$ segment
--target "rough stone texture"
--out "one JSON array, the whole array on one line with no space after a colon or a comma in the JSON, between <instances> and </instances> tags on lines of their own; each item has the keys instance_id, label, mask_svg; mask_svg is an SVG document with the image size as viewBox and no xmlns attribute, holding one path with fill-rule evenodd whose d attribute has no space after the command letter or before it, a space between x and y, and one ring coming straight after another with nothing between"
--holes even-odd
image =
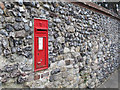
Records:
<instances>
[{"instance_id":1,"label":"rough stone texture","mask_svg":"<svg viewBox=\"0 0 120 90\"><path fill-rule=\"evenodd\" d=\"M15 37L18 38L24 38L25 36L25 31L23 30L19 31L16 31L15 33Z\"/></svg>"},{"instance_id":2,"label":"rough stone texture","mask_svg":"<svg viewBox=\"0 0 120 90\"><path fill-rule=\"evenodd\" d=\"M42 87L53 88L55 87L60 88L64 87L67 88L92 88L96 87L102 83L118 66L118 37L119 35L118 30L120 30L120 22L115 19L103 15L92 11L71 3L53 2L44 3L40 2L23 2L23 0L19 0L18 2L5 2L0 4L1 7L0 12L0 21L1 19L0 28L0 82L0 86L5 87L25 87L25 86L33 88L44 88ZM32 22L34 18L48 19L49 29L48 37L49 43L48 42L49 56L49 68L45 70L34 73L33 70L32 48L33 43L32 38L33 40L33 22Z\"/></svg>"}]
</instances>

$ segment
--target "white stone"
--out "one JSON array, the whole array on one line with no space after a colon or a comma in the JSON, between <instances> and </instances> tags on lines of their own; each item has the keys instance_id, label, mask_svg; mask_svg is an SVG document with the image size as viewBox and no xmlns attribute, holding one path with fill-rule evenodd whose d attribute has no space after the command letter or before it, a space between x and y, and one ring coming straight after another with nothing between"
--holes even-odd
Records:
<instances>
[{"instance_id":1,"label":"white stone","mask_svg":"<svg viewBox=\"0 0 120 90\"><path fill-rule=\"evenodd\" d=\"M64 54L64 59L72 58L71 57L71 53L66 53L68 54Z\"/></svg>"},{"instance_id":2,"label":"white stone","mask_svg":"<svg viewBox=\"0 0 120 90\"><path fill-rule=\"evenodd\" d=\"M75 52L71 54L75 57L80 56L80 53L79 52Z\"/></svg>"},{"instance_id":3,"label":"white stone","mask_svg":"<svg viewBox=\"0 0 120 90\"><path fill-rule=\"evenodd\" d=\"M24 12L25 11L23 7L19 7L20 12Z\"/></svg>"},{"instance_id":4,"label":"white stone","mask_svg":"<svg viewBox=\"0 0 120 90\"><path fill-rule=\"evenodd\" d=\"M58 62L58 66L59 66L62 67L60 66L65 66L65 62L66 61L62 60Z\"/></svg>"},{"instance_id":5,"label":"white stone","mask_svg":"<svg viewBox=\"0 0 120 90\"><path fill-rule=\"evenodd\" d=\"M78 36L80 34L77 32L76 31L75 36Z\"/></svg>"},{"instance_id":6,"label":"white stone","mask_svg":"<svg viewBox=\"0 0 120 90\"><path fill-rule=\"evenodd\" d=\"M73 67L73 65L69 65L65 67L68 69L72 69ZM71 71L72 73L74 72L72 71Z\"/></svg>"},{"instance_id":7,"label":"white stone","mask_svg":"<svg viewBox=\"0 0 120 90\"><path fill-rule=\"evenodd\" d=\"M67 29L68 32L75 32L75 30L74 26L68 26Z\"/></svg>"},{"instance_id":8,"label":"white stone","mask_svg":"<svg viewBox=\"0 0 120 90\"><path fill-rule=\"evenodd\" d=\"M45 4L43 6L48 9L50 8L49 5Z\"/></svg>"},{"instance_id":9,"label":"white stone","mask_svg":"<svg viewBox=\"0 0 120 90\"><path fill-rule=\"evenodd\" d=\"M24 22L28 22L28 19L27 21L24 17L23 20Z\"/></svg>"},{"instance_id":10,"label":"white stone","mask_svg":"<svg viewBox=\"0 0 120 90\"><path fill-rule=\"evenodd\" d=\"M86 86L83 82L80 86L80 88L86 88Z\"/></svg>"},{"instance_id":11,"label":"white stone","mask_svg":"<svg viewBox=\"0 0 120 90\"><path fill-rule=\"evenodd\" d=\"M93 44L89 43L89 47L92 47L92 45Z\"/></svg>"},{"instance_id":12,"label":"white stone","mask_svg":"<svg viewBox=\"0 0 120 90\"><path fill-rule=\"evenodd\" d=\"M56 64L57 66L56 61L55 63L51 63L50 68L54 69L55 68L57 67Z\"/></svg>"},{"instance_id":13,"label":"white stone","mask_svg":"<svg viewBox=\"0 0 120 90\"><path fill-rule=\"evenodd\" d=\"M89 20L89 24L92 25L92 20Z\"/></svg>"},{"instance_id":14,"label":"white stone","mask_svg":"<svg viewBox=\"0 0 120 90\"><path fill-rule=\"evenodd\" d=\"M10 32L9 35L10 36L15 37L15 33L14 32Z\"/></svg>"},{"instance_id":15,"label":"white stone","mask_svg":"<svg viewBox=\"0 0 120 90\"><path fill-rule=\"evenodd\" d=\"M70 49L66 47L64 49L64 53L66 53L70 52Z\"/></svg>"},{"instance_id":16,"label":"white stone","mask_svg":"<svg viewBox=\"0 0 120 90\"><path fill-rule=\"evenodd\" d=\"M71 52L75 52L75 47L71 47Z\"/></svg>"},{"instance_id":17,"label":"white stone","mask_svg":"<svg viewBox=\"0 0 120 90\"><path fill-rule=\"evenodd\" d=\"M58 42L63 43L65 42L65 38L63 37L58 37L57 40Z\"/></svg>"},{"instance_id":18,"label":"white stone","mask_svg":"<svg viewBox=\"0 0 120 90\"><path fill-rule=\"evenodd\" d=\"M57 18L53 20L57 23L60 23L62 21L58 18Z\"/></svg>"},{"instance_id":19,"label":"white stone","mask_svg":"<svg viewBox=\"0 0 120 90\"><path fill-rule=\"evenodd\" d=\"M29 25L31 28L32 26L32 22L30 20Z\"/></svg>"}]
</instances>

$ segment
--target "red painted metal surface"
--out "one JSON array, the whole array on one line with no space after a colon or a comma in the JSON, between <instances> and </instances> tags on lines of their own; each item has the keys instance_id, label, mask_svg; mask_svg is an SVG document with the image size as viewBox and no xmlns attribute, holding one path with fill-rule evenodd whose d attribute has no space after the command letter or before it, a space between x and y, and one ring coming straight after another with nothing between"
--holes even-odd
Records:
<instances>
[{"instance_id":1,"label":"red painted metal surface","mask_svg":"<svg viewBox=\"0 0 120 90\"><path fill-rule=\"evenodd\" d=\"M43 70L48 68L48 20L38 19L34 19L34 71L36 71Z\"/></svg>"}]
</instances>

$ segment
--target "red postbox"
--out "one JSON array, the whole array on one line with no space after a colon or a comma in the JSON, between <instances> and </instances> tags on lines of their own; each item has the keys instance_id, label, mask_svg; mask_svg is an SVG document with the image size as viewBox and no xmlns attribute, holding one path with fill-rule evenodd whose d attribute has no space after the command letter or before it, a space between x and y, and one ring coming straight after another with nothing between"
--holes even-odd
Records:
<instances>
[{"instance_id":1,"label":"red postbox","mask_svg":"<svg viewBox=\"0 0 120 90\"><path fill-rule=\"evenodd\" d=\"M38 71L41 70L49 68L48 67L48 20L38 19L34 19L34 71Z\"/></svg>"}]
</instances>

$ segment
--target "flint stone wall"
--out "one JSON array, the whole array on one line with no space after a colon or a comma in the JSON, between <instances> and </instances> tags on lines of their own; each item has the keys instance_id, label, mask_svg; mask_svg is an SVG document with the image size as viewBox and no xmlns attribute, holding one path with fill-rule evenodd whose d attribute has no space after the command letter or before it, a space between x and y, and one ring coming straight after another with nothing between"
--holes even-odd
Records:
<instances>
[{"instance_id":1,"label":"flint stone wall","mask_svg":"<svg viewBox=\"0 0 120 90\"><path fill-rule=\"evenodd\" d=\"M69 88L92 88L96 87L102 83L118 66L118 31L120 24L120 22L116 19L111 18L101 14L79 6L71 3L61 3L63 2L55 3L49 3L51 2L46 3L38 2L34 3L24 2L4 2L0 4L1 7L0 12L0 71L0 85L2 88L9 87L23 87L40 88L44 87L53 88L55 87L60 88L64 87ZM49 51L49 68L45 70L39 71L34 74L33 67L33 52L32 54L33 46L33 19L36 18L47 19L49 22L49 41L48 45Z\"/></svg>"}]
</instances>

